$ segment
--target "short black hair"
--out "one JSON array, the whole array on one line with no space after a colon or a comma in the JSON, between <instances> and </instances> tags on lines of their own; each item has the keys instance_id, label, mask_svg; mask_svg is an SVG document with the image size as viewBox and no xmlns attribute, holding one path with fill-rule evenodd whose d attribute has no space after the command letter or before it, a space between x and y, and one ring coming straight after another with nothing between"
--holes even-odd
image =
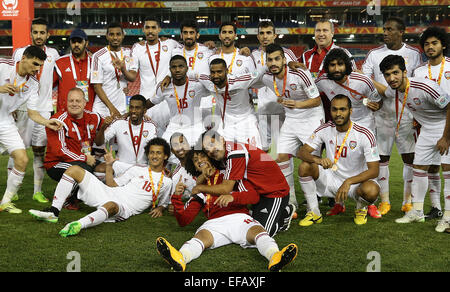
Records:
<instances>
[{"instance_id":1,"label":"short black hair","mask_svg":"<svg viewBox=\"0 0 450 292\"><path fill-rule=\"evenodd\" d=\"M398 55L391 55L393 54L386 56L381 62L379 65L380 71L384 74L387 70L391 69L396 65L398 65L399 69L403 71L407 70L406 69L405 61L403 57Z\"/></svg>"},{"instance_id":2,"label":"short black hair","mask_svg":"<svg viewBox=\"0 0 450 292\"><path fill-rule=\"evenodd\" d=\"M48 21L46 19L39 17L34 19L33 18L31 25L31 26L36 25L45 25L46 27L46 31L48 31Z\"/></svg>"},{"instance_id":3,"label":"short black hair","mask_svg":"<svg viewBox=\"0 0 450 292\"><path fill-rule=\"evenodd\" d=\"M153 21L156 22L159 27L161 27L161 23L160 20L153 16L147 16L144 20L144 25L145 23L145 22L149 21Z\"/></svg>"},{"instance_id":4,"label":"short black hair","mask_svg":"<svg viewBox=\"0 0 450 292\"><path fill-rule=\"evenodd\" d=\"M173 62L171 61L179 60L183 60L187 65L187 62L184 56L180 55L177 54L177 55L172 56L169 63L170 64Z\"/></svg>"},{"instance_id":5,"label":"short black hair","mask_svg":"<svg viewBox=\"0 0 450 292\"><path fill-rule=\"evenodd\" d=\"M159 137L155 137L148 142L144 149L145 149L145 154L147 158L149 153L150 148L152 145L163 146L164 150L164 154L169 158L171 154L171 150L170 146L165 139ZM165 163L167 160L166 158Z\"/></svg>"},{"instance_id":6,"label":"short black hair","mask_svg":"<svg viewBox=\"0 0 450 292\"><path fill-rule=\"evenodd\" d=\"M202 173L196 169L193 160L194 154L204 154L208 159L213 166L217 169L224 169L224 167L217 161L211 158L202 150L193 148L186 154L185 163L185 168L188 173L192 176L194 177L198 177Z\"/></svg>"},{"instance_id":7,"label":"short black hair","mask_svg":"<svg viewBox=\"0 0 450 292\"><path fill-rule=\"evenodd\" d=\"M277 51L280 51L282 56L284 57L285 56L283 48L280 45L276 44L269 44L266 48L266 54L268 55L273 53Z\"/></svg>"},{"instance_id":8,"label":"short black hair","mask_svg":"<svg viewBox=\"0 0 450 292\"><path fill-rule=\"evenodd\" d=\"M352 103L350 98L346 95L342 94L337 94L339 95L335 95L331 100L332 101L335 99L346 99L350 110L352 107Z\"/></svg>"},{"instance_id":9,"label":"short black hair","mask_svg":"<svg viewBox=\"0 0 450 292\"><path fill-rule=\"evenodd\" d=\"M47 58L47 56L45 52L40 48L36 46L32 45L30 46L28 46L24 51L23 55L28 58L36 58L42 61L45 61Z\"/></svg>"},{"instance_id":10,"label":"short black hair","mask_svg":"<svg viewBox=\"0 0 450 292\"><path fill-rule=\"evenodd\" d=\"M133 95L130 99L130 102L134 100L140 101L142 102L144 107L146 106L146 101L147 101L145 97L139 94L135 94L137 95Z\"/></svg>"},{"instance_id":11,"label":"short black hair","mask_svg":"<svg viewBox=\"0 0 450 292\"><path fill-rule=\"evenodd\" d=\"M225 60L220 58L216 58L214 59L210 62L210 66L212 65L216 65L221 64L226 68L228 68Z\"/></svg>"},{"instance_id":12,"label":"short black hair","mask_svg":"<svg viewBox=\"0 0 450 292\"><path fill-rule=\"evenodd\" d=\"M345 75L350 75L352 71L352 66L351 59L343 49L339 48L335 48L331 50L330 50L326 56L323 62L324 62L323 68L324 68L325 73L329 74L329 64L333 61L338 60L342 60L344 63L346 67Z\"/></svg>"},{"instance_id":13,"label":"short black hair","mask_svg":"<svg viewBox=\"0 0 450 292\"><path fill-rule=\"evenodd\" d=\"M266 28L271 27L273 28L273 32L275 35L275 26L273 22L271 21L260 21L258 25L258 34L261 28Z\"/></svg>"},{"instance_id":14,"label":"short black hair","mask_svg":"<svg viewBox=\"0 0 450 292\"><path fill-rule=\"evenodd\" d=\"M424 31L421 36L419 42L422 48L423 49L424 49L424 45L428 38L432 37L436 37L436 38L441 41L442 47L446 47L443 50L444 57L448 52L448 43L449 41L447 32L443 28L434 26L431 26Z\"/></svg>"},{"instance_id":15,"label":"short black hair","mask_svg":"<svg viewBox=\"0 0 450 292\"><path fill-rule=\"evenodd\" d=\"M237 28L235 23L231 22L224 22L220 25L219 30L219 35L221 31L224 26L232 26L235 34L237 34Z\"/></svg>"},{"instance_id":16,"label":"short black hair","mask_svg":"<svg viewBox=\"0 0 450 292\"><path fill-rule=\"evenodd\" d=\"M112 22L108 24L106 28L106 33L108 33L109 29L114 28L120 28L123 33L123 28L121 24L118 22Z\"/></svg>"},{"instance_id":17,"label":"short black hair","mask_svg":"<svg viewBox=\"0 0 450 292\"><path fill-rule=\"evenodd\" d=\"M406 28L406 27L405 23L403 19L399 17L392 16L388 18L387 18L385 22L385 23L390 22L396 22L397 24L397 28L402 31L404 32Z\"/></svg>"},{"instance_id":18,"label":"short black hair","mask_svg":"<svg viewBox=\"0 0 450 292\"><path fill-rule=\"evenodd\" d=\"M197 33L199 32L199 29L196 21L194 20L186 20L182 22L180 26L180 32L182 33L184 27L194 28Z\"/></svg>"}]
</instances>

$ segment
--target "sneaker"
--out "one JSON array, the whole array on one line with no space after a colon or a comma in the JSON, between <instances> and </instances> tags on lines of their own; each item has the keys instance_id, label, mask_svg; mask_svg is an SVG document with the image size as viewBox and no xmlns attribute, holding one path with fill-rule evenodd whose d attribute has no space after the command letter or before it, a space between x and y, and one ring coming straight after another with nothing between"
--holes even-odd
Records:
<instances>
[{"instance_id":1,"label":"sneaker","mask_svg":"<svg viewBox=\"0 0 450 292\"><path fill-rule=\"evenodd\" d=\"M345 211L345 206L338 203L335 203L335 204L332 209L331 209L325 214L328 216L338 215L338 214L346 212Z\"/></svg>"},{"instance_id":2,"label":"sneaker","mask_svg":"<svg viewBox=\"0 0 450 292\"><path fill-rule=\"evenodd\" d=\"M440 219L438 222L437 227L436 225L435 231L439 232L443 232L447 230L446 229L450 228L450 221L445 219Z\"/></svg>"},{"instance_id":3,"label":"sneaker","mask_svg":"<svg viewBox=\"0 0 450 292\"><path fill-rule=\"evenodd\" d=\"M183 255L177 250L172 246L170 244L167 240L161 237L158 237L156 241L157 249L158 252L163 258L171 267L173 269L177 271L185 271L186 265Z\"/></svg>"},{"instance_id":4,"label":"sneaker","mask_svg":"<svg viewBox=\"0 0 450 292\"><path fill-rule=\"evenodd\" d=\"M282 268L291 262L295 259L297 255L298 249L297 245L296 245L292 243L285 247L280 251L276 252L270 259L268 267L269 271L274 272L280 271Z\"/></svg>"},{"instance_id":5,"label":"sneaker","mask_svg":"<svg viewBox=\"0 0 450 292\"><path fill-rule=\"evenodd\" d=\"M358 225L362 225L367 223L367 219L368 209L357 209L355 212L354 222Z\"/></svg>"},{"instance_id":6,"label":"sneaker","mask_svg":"<svg viewBox=\"0 0 450 292\"><path fill-rule=\"evenodd\" d=\"M333 198L328 198L328 206L332 208L333 206L334 208L335 203L335 199Z\"/></svg>"},{"instance_id":7,"label":"sneaker","mask_svg":"<svg viewBox=\"0 0 450 292\"><path fill-rule=\"evenodd\" d=\"M52 223L56 223L58 222L58 218L53 212L45 210L43 211L36 210L30 209L29 212L29 214L35 218L35 219Z\"/></svg>"},{"instance_id":8,"label":"sneaker","mask_svg":"<svg viewBox=\"0 0 450 292\"><path fill-rule=\"evenodd\" d=\"M382 217L382 216L375 205L374 206L373 204L368 206L368 214L372 217L378 219Z\"/></svg>"},{"instance_id":9,"label":"sneaker","mask_svg":"<svg viewBox=\"0 0 450 292\"><path fill-rule=\"evenodd\" d=\"M11 214L18 214L22 213L22 210L17 208L14 204L15 203L8 202L10 203L5 203L1 205L0 206L0 212L7 212Z\"/></svg>"},{"instance_id":10,"label":"sneaker","mask_svg":"<svg viewBox=\"0 0 450 292\"><path fill-rule=\"evenodd\" d=\"M429 220L442 217L443 214L441 210L435 207L432 207L429 213L426 214L425 217L426 220Z\"/></svg>"},{"instance_id":11,"label":"sneaker","mask_svg":"<svg viewBox=\"0 0 450 292\"><path fill-rule=\"evenodd\" d=\"M34 192L32 199L39 202L40 203L48 203L49 201L43 194L42 192L36 192L35 194Z\"/></svg>"},{"instance_id":12,"label":"sneaker","mask_svg":"<svg viewBox=\"0 0 450 292\"><path fill-rule=\"evenodd\" d=\"M402 211L406 213L412 210L413 206L412 207L412 203L407 203L402 206L401 211Z\"/></svg>"},{"instance_id":13,"label":"sneaker","mask_svg":"<svg viewBox=\"0 0 450 292\"><path fill-rule=\"evenodd\" d=\"M11 198L11 202L18 201L19 199L19 198L18 194L16 194Z\"/></svg>"},{"instance_id":14,"label":"sneaker","mask_svg":"<svg viewBox=\"0 0 450 292\"><path fill-rule=\"evenodd\" d=\"M423 214L420 214L422 213L418 211L413 209L405 214L402 218L399 218L394 221L397 223L403 223L422 222L420 223L425 222L425 218Z\"/></svg>"},{"instance_id":15,"label":"sneaker","mask_svg":"<svg viewBox=\"0 0 450 292\"><path fill-rule=\"evenodd\" d=\"M76 235L81 231L81 223L77 221L75 221L66 225L59 233L62 237L64 237Z\"/></svg>"},{"instance_id":16,"label":"sneaker","mask_svg":"<svg viewBox=\"0 0 450 292\"><path fill-rule=\"evenodd\" d=\"M318 224L322 222L323 220L323 219L322 215L316 215L313 211L309 211L306 215L304 219L300 220L299 225L304 227L309 226L314 224Z\"/></svg>"},{"instance_id":17,"label":"sneaker","mask_svg":"<svg viewBox=\"0 0 450 292\"><path fill-rule=\"evenodd\" d=\"M378 206L378 210L381 215L385 215L389 212L391 208L391 204L388 202L381 202Z\"/></svg>"},{"instance_id":18,"label":"sneaker","mask_svg":"<svg viewBox=\"0 0 450 292\"><path fill-rule=\"evenodd\" d=\"M72 210L77 211L80 209L78 200L71 202L67 201L63 204L63 208L68 210Z\"/></svg>"},{"instance_id":19,"label":"sneaker","mask_svg":"<svg viewBox=\"0 0 450 292\"><path fill-rule=\"evenodd\" d=\"M287 231L289 228L295 212L296 208L294 204L290 203L289 203L287 207L286 207L288 211L288 218L287 216L284 220L284 223L282 227L281 226L280 231Z\"/></svg>"}]
</instances>

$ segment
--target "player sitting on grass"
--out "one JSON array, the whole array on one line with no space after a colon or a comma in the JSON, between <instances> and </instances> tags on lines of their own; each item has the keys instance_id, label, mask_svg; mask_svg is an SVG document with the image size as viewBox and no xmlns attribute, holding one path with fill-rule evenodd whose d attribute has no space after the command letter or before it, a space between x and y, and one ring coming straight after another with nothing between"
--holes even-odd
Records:
<instances>
[{"instance_id":1,"label":"player sitting on grass","mask_svg":"<svg viewBox=\"0 0 450 292\"><path fill-rule=\"evenodd\" d=\"M105 154L106 170L106 186L92 174L77 166L72 166L67 169L57 186L51 207L43 211L29 210L30 214L38 220L56 223L63 204L76 183L79 187L78 198L87 205L98 209L77 221L69 223L58 233L64 237L78 234L81 229L92 227L107 221L112 222L123 221L130 217L141 213L153 204L153 208L149 214L154 218L162 216L162 211L168 206L172 183L171 179L164 175L164 165L170 154L170 147L166 141L161 138L153 138L145 147L145 153L149 160L148 167L132 166L120 176L114 178L112 166L115 160L110 150ZM158 207L155 206L158 200Z\"/></svg>"},{"instance_id":2,"label":"player sitting on grass","mask_svg":"<svg viewBox=\"0 0 450 292\"><path fill-rule=\"evenodd\" d=\"M261 254L269 260L269 271L277 271L295 259L297 252L297 246L292 243L288 245L280 251L276 242L267 232L259 222L250 217L246 204L254 204L258 202L259 196L250 183L241 179L237 184L237 189L227 195L216 196L200 193L193 195L185 207L181 200L181 195L173 195L171 200L175 210L175 216L180 226L185 226L192 222L199 212L203 211L208 220L199 228L193 238L183 244L178 252L165 238L158 237L156 241L158 253L177 271L184 271L187 263L199 257L205 249L213 249L233 243L246 247L256 247ZM220 183L224 178L225 170L219 170L214 167L209 157L200 150L191 150L188 154L186 162L186 170L192 175L198 177L197 184L202 183L210 185Z\"/></svg>"}]
</instances>

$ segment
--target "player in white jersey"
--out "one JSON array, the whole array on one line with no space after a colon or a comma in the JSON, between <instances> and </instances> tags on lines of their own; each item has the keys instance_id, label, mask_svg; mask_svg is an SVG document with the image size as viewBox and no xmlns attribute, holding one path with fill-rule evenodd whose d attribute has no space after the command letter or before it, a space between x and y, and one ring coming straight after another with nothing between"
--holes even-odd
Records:
<instances>
[{"instance_id":1,"label":"player in white jersey","mask_svg":"<svg viewBox=\"0 0 450 292\"><path fill-rule=\"evenodd\" d=\"M375 113L376 129L376 133L380 154L380 176L378 179L381 189L381 201L378 208L382 215L388 213L391 207L389 199L389 162L394 141L404 163L403 170L404 192L404 203L402 207L402 211L407 211L411 209L411 204L406 204L410 200L412 176L412 165L414 157L414 147L417 136L416 130L413 126L413 117L407 108L403 114L400 113L401 106L400 101L394 100L383 100L383 106ZM405 29L404 21L395 17L390 17L384 24L383 28L385 45L372 50L368 54L362 66L362 70L365 75L377 82L387 86L387 84L379 68L379 64L387 55L394 54L402 56L406 63L408 76L412 75L413 70L421 64L421 54L419 50L402 42ZM402 116L402 126L397 137L394 130L400 116Z\"/></svg>"},{"instance_id":2,"label":"player in white jersey","mask_svg":"<svg viewBox=\"0 0 450 292\"><path fill-rule=\"evenodd\" d=\"M25 146L14 120L12 113L18 109L22 104L26 104L29 117L35 122L55 130L59 129L61 125L58 121L49 120L41 116L38 109L41 101L38 93L39 87L39 83L35 76L43 65L47 57L44 51L36 46L29 46L23 53L22 59L18 62L7 59L0 59L0 154L7 150L9 154L13 159L14 163L13 167L8 177L6 185L6 189L0 204L0 212L5 211L11 213L21 213L21 210L15 207L11 200L19 188L23 180L28 160Z\"/></svg>"},{"instance_id":3,"label":"player in white jersey","mask_svg":"<svg viewBox=\"0 0 450 292\"><path fill-rule=\"evenodd\" d=\"M298 155L302 162L299 167L300 183L308 203L308 212L305 218L299 222L299 226L309 226L316 223L321 223L323 219L319 209L316 193L317 191L327 197L335 197L336 205L342 206L347 197L353 198L356 202L356 209L354 222L359 225L367 223L367 207L377 199L379 194L379 186L375 179L377 178L379 169L379 156L375 136L370 130L354 122L350 118L352 109L350 98L344 95L336 95L331 102L331 114L332 120L322 125L314 131L306 143L300 150ZM326 158L311 154L315 151L320 150L325 143L326 153Z\"/></svg>"},{"instance_id":4,"label":"player in white jersey","mask_svg":"<svg viewBox=\"0 0 450 292\"><path fill-rule=\"evenodd\" d=\"M113 165L114 175L119 176L130 167L134 165L143 165L147 164L147 157L145 154L144 148L150 140L156 137L156 125L150 120L148 121L143 118L146 112L146 99L141 95L135 95L130 98L129 113L128 118L119 118L115 120L104 130L103 128L98 131L95 140L97 145L103 145L105 141L109 141L113 139L117 144L117 160ZM102 164L97 167L97 172L105 172L106 165Z\"/></svg>"},{"instance_id":5,"label":"player in white jersey","mask_svg":"<svg viewBox=\"0 0 450 292\"><path fill-rule=\"evenodd\" d=\"M450 108L448 105L450 101L449 94L442 89L437 83L428 79L413 77L407 77L404 59L396 55L388 55L380 64L380 68L389 86L382 92L386 98L394 98L398 97L402 102L403 106L408 106L415 118L421 126L421 132L418 138L415 148L414 167L412 187L412 197L413 209L405 214L405 216L396 220L397 223L425 222L423 211L424 198L428 189L428 178L427 173L430 165L442 165L443 170L450 171L450 155L447 153L450 145ZM446 228L450 227L450 197L445 197L445 212L441 221L444 221L436 227L436 231L443 232Z\"/></svg>"},{"instance_id":6,"label":"player in white jersey","mask_svg":"<svg viewBox=\"0 0 450 292\"><path fill-rule=\"evenodd\" d=\"M249 87L262 87L261 78L263 74L262 71L228 78L226 62L222 58L217 58L212 60L210 64L209 75L204 74L200 75L199 79L208 90L215 95L216 103L217 101L216 110L221 110L219 121L214 121L214 129L228 141L235 141L249 144L253 147L261 148L262 146L257 120L253 106L250 102L248 92Z\"/></svg>"},{"instance_id":7,"label":"player in white jersey","mask_svg":"<svg viewBox=\"0 0 450 292\"><path fill-rule=\"evenodd\" d=\"M83 229L95 226L105 222L114 222L123 221L134 215L140 214L150 207L152 209L149 214L154 218L161 217L164 209L168 206L173 181L164 174L164 164L170 154L170 147L166 141L160 138L154 138L146 145L145 150L149 163L145 166L133 166L118 177L114 177L112 166L115 160L108 150L104 158L107 164L106 177L106 185L99 180L95 176L78 166L73 166L67 169L57 186L51 207L43 211L29 210L30 214L36 219L54 223L58 222L60 211L74 184L79 186L78 198L83 201L86 205L97 208L97 210L78 220L68 224L58 233L64 237L75 235Z\"/></svg>"},{"instance_id":8,"label":"player in white jersey","mask_svg":"<svg viewBox=\"0 0 450 292\"><path fill-rule=\"evenodd\" d=\"M32 146L33 154L34 190L33 195L33 199L44 204L49 201L42 193L42 184L45 173L43 166L47 139L44 126L34 122L28 117L26 105L24 103L16 112L16 123L22 138L26 147ZM36 75L36 77L39 82L39 90L40 102L37 109L42 117L49 119L53 110L52 90L53 86L53 71L56 59L59 57L58 51L45 45L47 40L50 36L48 32L48 25L47 21L41 18L37 18L32 21L31 32L32 45L37 46L46 52L47 58L44 64ZM16 49L12 57L15 62L19 62L22 58L23 52L29 46ZM12 169L13 161L10 157L8 164L8 170ZM19 199L16 195L13 200Z\"/></svg>"},{"instance_id":9,"label":"player in white jersey","mask_svg":"<svg viewBox=\"0 0 450 292\"><path fill-rule=\"evenodd\" d=\"M272 93L272 99L279 102L283 106L286 113L286 118L280 130L277 145L277 151L278 155L276 161L283 173L290 187L290 197L289 202L298 207L295 192L295 186L293 172L293 166L290 161L290 156L295 156L300 146L305 143L312 132L324 122L324 113L319 93L310 73L302 69L292 70L287 67L287 60L282 47L276 44L271 44L266 47L266 61L269 72L266 72L262 78L262 82Z\"/></svg>"},{"instance_id":10,"label":"player in white jersey","mask_svg":"<svg viewBox=\"0 0 450 292\"><path fill-rule=\"evenodd\" d=\"M96 95L93 106L93 112L96 112L103 117L111 116L116 117L126 113L127 105L126 95L124 91L127 87L127 81L133 82L136 77L132 70L135 61L131 54L131 50L121 46L124 38L124 31L120 24L116 23L112 23L107 26L106 35L108 45L94 53L93 57L90 82L93 84Z\"/></svg>"},{"instance_id":11,"label":"player in white jersey","mask_svg":"<svg viewBox=\"0 0 450 292\"><path fill-rule=\"evenodd\" d=\"M415 69L413 76L416 77L429 79L435 81L446 93L450 93L450 58L445 57L448 52L449 44L447 34L443 28L437 27L428 27L422 34L419 42L426 56L428 57L428 61L421 66ZM442 216L441 197L441 178L439 174L440 166L438 165L431 165L428 171L429 192L431 203L431 210L425 215L426 219L434 219ZM443 171L444 182L444 196L450 195L450 172L446 171Z\"/></svg>"}]
</instances>

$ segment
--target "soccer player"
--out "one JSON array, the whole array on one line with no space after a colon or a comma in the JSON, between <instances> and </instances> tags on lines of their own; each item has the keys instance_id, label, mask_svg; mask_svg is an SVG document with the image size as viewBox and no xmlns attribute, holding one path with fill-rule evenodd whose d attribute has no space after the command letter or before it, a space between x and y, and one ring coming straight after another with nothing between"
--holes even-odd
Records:
<instances>
[{"instance_id":1,"label":"soccer player","mask_svg":"<svg viewBox=\"0 0 450 292\"><path fill-rule=\"evenodd\" d=\"M137 76L131 69L134 65L134 60L131 56L131 49L122 46L124 35L123 29L119 23L110 23L106 29L106 37L108 45L94 53L90 80L93 85L96 95L93 106L93 111L98 113L103 117L111 116L116 117L126 113L126 96L124 90L127 86L128 81L133 82Z\"/></svg>"},{"instance_id":2,"label":"soccer player","mask_svg":"<svg viewBox=\"0 0 450 292\"><path fill-rule=\"evenodd\" d=\"M24 51L21 60L17 62L7 59L0 59L0 99L1 101L0 106L0 154L6 150L13 159L13 167L7 179L6 189L0 204L0 212L3 211L13 214L17 214L22 212L11 201L22 183L25 173L28 160L25 146L12 116L12 113L18 109L22 104L26 103L28 114L31 119L35 122L53 130L58 130L62 125L58 121L45 119L39 112L42 101L39 95L39 81L34 77L40 70L47 58L46 54L43 50L36 46L29 46Z\"/></svg>"},{"instance_id":3,"label":"soccer player","mask_svg":"<svg viewBox=\"0 0 450 292\"><path fill-rule=\"evenodd\" d=\"M32 45L39 47L46 53L47 57L43 65L37 73L36 77L39 82L39 96L41 100L38 105L37 109L42 117L49 119L53 110L52 90L53 88L53 73L55 62L59 57L57 50L47 47L46 43L50 35L48 31L48 22L42 18L37 18L32 21L31 32ZM26 104L23 104L16 112L17 117L16 119L17 127L26 147L31 145L33 153L33 162L34 184L33 199L41 203L45 203L49 201L42 192L42 185L45 174L43 165L47 140L45 133L45 126L34 122L28 117ZM12 57L15 62L19 62L22 58L24 51L28 46L16 49ZM11 158L8 165L12 166L12 160ZM16 195L14 200L18 199L18 195Z\"/></svg>"},{"instance_id":4,"label":"soccer player","mask_svg":"<svg viewBox=\"0 0 450 292\"><path fill-rule=\"evenodd\" d=\"M105 155L105 161L107 165L106 174L106 186L92 174L77 166L72 166L67 169L57 186L51 207L43 211L29 210L30 214L38 220L54 223L58 222L60 212L62 205L76 183L79 187L78 198L83 201L86 205L97 208L97 210L78 220L67 224L59 233L63 237L75 235L83 229L95 226L104 222L114 222L123 221L134 215L140 214L152 205L152 209L149 214L154 218L161 217L163 211L168 205L172 183L171 179L164 175L164 164L170 154L170 147L164 139L154 137L145 147L145 151L148 158L148 166L133 166L120 176L114 178L112 166L115 160L109 150Z\"/></svg>"},{"instance_id":5,"label":"soccer player","mask_svg":"<svg viewBox=\"0 0 450 292\"><path fill-rule=\"evenodd\" d=\"M73 87L77 87L81 89L85 92L86 105L85 109L91 111L92 109L95 96L94 86L90 84L90 73L92 61L92 58L88 52L87 49L89 42L86 33L80 29L74 29L71 33L69 39L70 48L71 52L69 54L62 56L56 61L54 73L54 85L58 87L58 95L56 108L56 112L64 112L67 108L67 99L68 93Z\"/></svg>"},{"instance_id":6,"label":"soccer player","mask_svg":"<svg viewBox=\"0 0 450 292\"><path fill-rule=\"evenodd\" d=\"M450 93L450 58L446 57L448 51L449 45L447 33L444 29L437 27L428 27L422 34L419 42L425 54L428 58L428 62L415 69L412 76L416 77L429 79L435 81L446 93ZM426 214L426 219L434 219L442 216L440 197L441 199L441 179L439 173L440 165L431 165L428 172L429 193L432 207L429 213ZM450 195L450 172L444 171L443 176L445 181L444 186L444 196Z\"/></svg>"},{"instance_id":7,"label":"soccer player","mask_svg":"<svg viewBox=\"0 0 450 292\"><path fill-rule=\"evenodd\" d=\"M431 80L417 77L408 77L405 61L401 56L395 55L387 55L380 64L380 70L383 74L389 86L385 90L380 92L386 97L390 99L399 98L402 102L402 107L408 106L414 117L421 126L421 132L415 146L415 153L413 169L413 178L411 194L412 197L413 209L405 214L402 218L396 219L397 223L425 222L423 211L424 198L428 189L428 178L427 173L430 165L437 165L441 164L443 171L450 171L450 155L448 155L448 150L450 143L450 108L448 104L450 100L448 93L443 90L437 83ZM450 197L445 197L445 211L442 218L436 227L436 231L441 232L450 227ZM397 124L396 130L398 131L399 125Z\"/></svg>"},{"instance_id":8,"label":"soccer player","mask_svg":"<svg viewBox=\"0 0 450 292\"><path fill-rule=\"evenodd\" d=\"M179 271L184 271L187 264L199 257L204 250L218 248L232 243L240 245L245 248L254 246L269 262L268 270L273 271L278 271L295 259L298 249L296 245L291 243L280 251L275 241L259 222L250 217L246 204L257 203L259 196L248 181L239 181L235 190L219 197L201 193L192 196L185 207L179 195L172 195L172 202L175 207L175 216L180 226L185 226L191 223L199 212L203 211L208 220L197 229L193 238L183 244L178 252L165 238L158 237L156 241L158 253L171 265L172 269ZM215 168L207 155L200 150L193 150L188 153L187 168L192 175L198 177L201 173L205 178L208 185L220 184L226 175L224 170L219 170Z\"/></svg>"},{"instance_id":9,"label":"soccer player","mask_svg":"<svg viewBox=\"0 0 450 292\"><path fill-rule=\"evenodd\" d=\"M202 193L206 193L217 196L230 193L233 189L237 181L245 179L249 181L260 197L259 202L252 206L252 217L262 224L269 234L273 237L278 231L283 231L288 229L295 210L294 206L289 203L289 187L284 176L279 167L269 154L248 144L230 142L225 140L220 134L213 130L203 133L200 141L202 148L210 158L222 163L226 166L226 172L223 182L214 186L202 185L198 185L192 190L192 194Z\"/></svg>"},{"instance_id":10,"label":"soccer player","mask_svg":"<svg viewBox=\"0 0 450 292\"><path fill-rule=\"evenodd\" d=\"M135 95L130 98L128 116L125 118L119 118L114 120L108 127L104 127L100 129L95 137L95 141L97 145L103 145L107 141L115 140L117 145L117 159L112 166L114 171L114 176L119 176L129 168L134 165L143 165L147 164L147 157L144 150L145 145L147 145L149 141L157 136L157 132L156 125L150 120L145 120L144 116L146 112L146 99L141 95ZM106 169L106 165L102 163L96 171L105 173Z\"/></svg>"},{"instance_id":11,"label":"soccer player","mask_svg":"<svg viewBox=\"0 0 450 292\"><path fill-rule=\"evenodd\" d=\"M289 185L290 189L290 197L289 202L297 207L298 206L295 193L295 188L293 172L293 166L290 161L290 157L295 156L299 147L306 141L312 131L321 125L324 121L324 113L320 97L319 92L309 71L299 68L295 70L287 68L287 59L282 47L276 44L271 44L266 47L266 60L269 71L264 74L262 81L266 87L272 94L272 99L277 100L283 106L286 113L286 118L280 131L277 143L277 156L276 161L279 166Z\"/></svg>"},{"instance_id":12,"label":"soccer player","mask_svg":"<svg viewBox=\"0 0 450 292\"><path fill-rule=\"evenodd\" d=\"M379 194L379 186L375 179L377 178L379 169L379 158L375 136L370 130L352 121L350 117L352 112L352 104L350 98L344 95L336 95L331 101L331 112L332 120L318 127L299 151L298 156L302 161L299 167L300 184L308 202L308 212L305 218L299 222L300 227L321 223L323 219L319 209L316 195L317 191L327 197L334 197L337 205L343 206L344 201L349 197L356 201L356 207L354 221L358 226L367 223L367 212L368 205L374 202ZM324 143L326 148L326 158L311 154L321 149Z\"/></svg>"},{"instance_id":13,"label":"soccer player","mask_svg":"<svg viewBox=\"0 0 450 292\"><path fill-rule=\"evenodd\" d=\"M380 155L380 171L378 180L381 190L381 201L378 207L380 214L385 215L391 208L389 197L389 162L394 142L396 143L397 149L401 156L404 163L403 168L403 176L404 186L402 211L406 212L412 208L410 202L412 175L412 165L414 157L414 147L417 136L413 123L412 115L406 107L402 113L401 101L394 99L384 99L382 107L375 114L376 134ZM385 22L383 28L384 45L369 51L362 66L362 70L365 75L377 82L387 86L387 84L379 68L381 61L388 55L393 54L402 56L406 61L408 77L412 75L413 70L421 64L421 55L419 50L403 43L403 36L405 32L405 25L402 19L395 17L390 17ZM395 133L395 129L399 118L401 118L401 126L398 132L398 137Z\"/></svg>"}]
</instances>

